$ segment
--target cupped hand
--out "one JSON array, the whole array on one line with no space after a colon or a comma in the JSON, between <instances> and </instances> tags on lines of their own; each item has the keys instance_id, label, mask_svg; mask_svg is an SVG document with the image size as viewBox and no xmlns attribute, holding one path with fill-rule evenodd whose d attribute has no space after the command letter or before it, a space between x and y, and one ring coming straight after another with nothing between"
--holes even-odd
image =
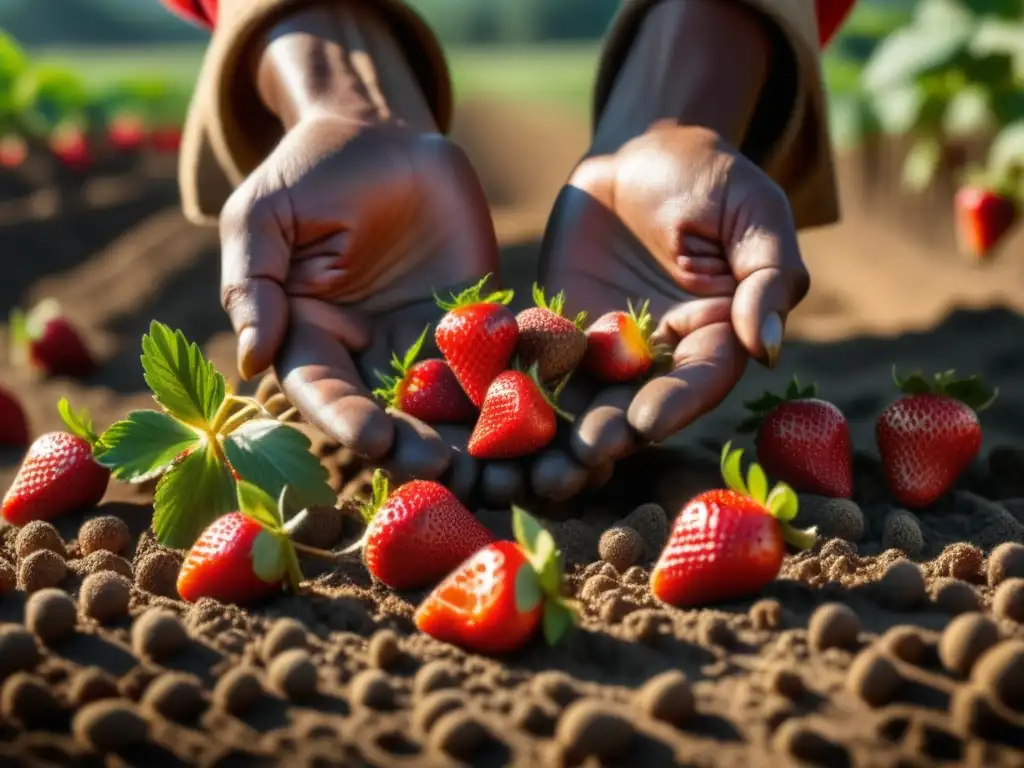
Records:
<instances>
[{"instance_id":1,"label":"cupped hand","mask_svg":"<svg viewBox=\"0 0 1024 768\"><path fill-rule=\"evenodd\" d=\"M719 404L739 380L750 356L771 367L778 355L786 316L808 292L809 278L800 255L793 218L785 194L765 173L715 134L702 128L658 125L612 154L588 158L582 162L557 200L544 241L538 279L551 291L566 290L568 314L586 309L591 319L647 301L656 326L652 341L670 352L671 362L655 375L632 384L606 385L577 374L563 396L562 407L578 415L562 448L553 448L536 460L532 470L535 491L550 498L568 498L583 488L591 468L605 467L644 445L664 441Z\"/></svg>"},{"instance_id":2,"label":"cupped hand","mask_svg":"<svg viewBox=\"0 0 1024 768\"><path fill-rule=\"evenodd\" d=\"M434 298L478 281L484 275L497 272L498 250L486 200L464 154L441 135L418 133L396 125L363 126L331 116L300 121L233 195L221 215L222 299L237 334L239 371L246 380L273 365L285 395L308 421L358 454L404 477L437 478L449 470L454 445L465 442L464 430L437 430L407 415L384 410L371 391L380 384L375 372L388 373L392 352L402 354L441 313Z\"/></svg>"}]
</instances>

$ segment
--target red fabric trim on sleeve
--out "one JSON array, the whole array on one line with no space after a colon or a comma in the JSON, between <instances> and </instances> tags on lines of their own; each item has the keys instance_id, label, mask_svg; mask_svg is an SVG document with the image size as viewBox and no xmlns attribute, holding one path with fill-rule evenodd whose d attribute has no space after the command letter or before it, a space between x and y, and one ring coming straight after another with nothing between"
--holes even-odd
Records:
<instances>
[{"instance_id":1,"label":"red fabric trim on sleeve","mask_svg":"<svg viewBox=\"0 0 1024 768\"><path fill-rule=\"evenodd\" d=\"M171 11L191 22L207 28L211 28L216 17L216 0L161 0ZM206 6L211 6L213 10L212 16Z\"/></svg>"},{"instance_id":2,"label":"red fabric trim on sleeve","mask_svg":"<svg viewBox=\"0 0 1024 768\"><path fill-rule=\"evenodd\" d=\"M819 28L819 37L821 48L826 47L852 9L857 0L816 0L816 10Z\"/></svg>"}]
</instances>

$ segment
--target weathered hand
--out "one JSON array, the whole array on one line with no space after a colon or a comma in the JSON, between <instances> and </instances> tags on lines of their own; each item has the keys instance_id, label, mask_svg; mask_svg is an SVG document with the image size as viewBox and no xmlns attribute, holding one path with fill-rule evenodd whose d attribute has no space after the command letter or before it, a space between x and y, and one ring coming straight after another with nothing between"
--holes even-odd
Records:
<instances>
[{"instance_id":1,"label":"weathered hand","mask_svg":"<svg viewBox=\"0 0 1024 768\"><path fill-rule=\"evenodd\" d=\"M400 477L437 478L449 470L451 443L430 426L403 414L387 413L370 393L379 383L374 371L388 372L392 352L406 350L427 326L442 315L433 298L476 282L485 274L498 272L497 246L486 200L464 154L441 135L420 133L392 125L363 126L335 117L310 117L292 128L275 150L233 195L222 215L223 302L238 335L239 370L246 379L273 365L286 396L310 422L358 454L388 467Z\"/></svg>"},{"instance_id":2,"label":"weathered hand","mask_svg":"<svg viewBox=\"0 0 1024 768\"><path fill-rule=\"evenodd\" d=\"M668 125L656 126L611 155L592 157L582 162L558 198L545 236L539 279L551 291L566 290L568 312L587 310L592 322L606 312L625 309L628 301L647 301L657 326L652 340L672 350L670 371L633 385L603 386L578 375L563 396L563 406L577 415L566 450L553 449L537 460L533 473L550 479L550 486L536 489L551 498L565 498L581 490L584 471L551 473L545 465L564 467L569 457L583 467L603 467L646 444L665 440L717 405L739 380L750 355L770 366L778 355L786 316L806 294L810 281L800 255L793 220L785 194L761 170L707 129Z\"/></svg>"}]
</instances>

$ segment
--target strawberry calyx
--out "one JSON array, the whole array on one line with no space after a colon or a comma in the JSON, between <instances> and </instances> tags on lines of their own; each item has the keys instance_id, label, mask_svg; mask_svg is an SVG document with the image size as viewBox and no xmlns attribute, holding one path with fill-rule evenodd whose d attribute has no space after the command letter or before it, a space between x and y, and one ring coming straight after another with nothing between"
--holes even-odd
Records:
<instances>
[{"instance_id":1,"label":"strawberry calyx","mask_svg":"<svg viewBox=\"0 0 1024 768\"><path fill-rule=\"evenodd\" d=\"M571 378L571 372L561 379L555 389L549 392L542 382L539 373L539 363L532 364L526 370L522 369L518 359L512 364L512 369L524 373L530 378L545 401L552 409L556 415L569 423L574 423L575 417L561 408L557 403L557 399Z\"/></svg>"},{"instance_id":2,"label":"strawberry calyx","mask_svg":"<svg viewBox=\"0 0 1024 768\"><path fill-rule=\"evenodd\" d=\"M387 501L391 493L390 481L386 473L378 467L374 471L371 481L371 494L369 499L359 505L359 513L366 526L362 536L352 544L339 552L337 556L347 556L362 550L368 541L371 531L370 527L377 514Z\"/></svg>"},{"instance_id":3,"label":"strawberry calyx","mask_svg":"<svg viewBox=\"0 0 1024 768\"><path fill-rule=\"evenodd\" d=\"M399 358L397 353L393 353L391 363L392 368L397 375L391 376L375 371L378 378L382 383L382 387L375 389L372 394L380 399L389 407L396 407L399 403L400 394L399 389L410 369L417 361L430 329L429 323L418 338L405 353L403 357Z\"/></svg>"},{"instance_id":4,"label":"strawberry calyx","mask_svg":"<svg viewBox=\"0 0 1024 768\"><path fill-rule=\"evenodd\" d=\"M737 427L737 431L741 433L756 433L760 428L765 418L776 408L783 403L814 398L817 394L817 387L815 383L802 385L798 377L794 376L783 393L779 395L769 391L764 392L760 397L754 400L744 402L745 408L752 414Z\"/></svg>"},{"instance_id":5,"label":"strawberry calyx","mask_svg":"<svg viewBox=\"0 0 1024 768\"><path fill-rule=\"evenodd\" d=\"M62 397L58 402L57 408L62 420L67 427L69 432L87 442L94 449L99 441L99 437L94 428L92 419L87 409L73 410L67 398Z\"/></svg>"},{"instance_id":6,"label":"strawberry calyx","mask_svg":"<svg viewBox=\"0 0 1024 768\"><path fill-rule=\"evenodd\" d=\"M758 463L750 463L745 481L742 472L743 449L733 449L731 442L727 442L721 452L720 469L728 489L740 495L754 500L779 522L785 542L798 549L805 550L813 547L817 537L816 528L798 529L791 525L799 510L799 502L796 492L785 482L778 482L769 490L768 480L764 471Z\"/></svg>"},{"instance_id":7,"label":"strawberry calyx","mask_svg":"<svg viewBox=\"0 0 1024 768\"><path fill-rule=\"evenodd\" d=\"M985 385L980 375L976 374L966 378L957 378L955 370L951 369L934 374L929 380L920 370L901 378L898 374L897 367L893 365L892 374L894 383L901 392L907 395L935 394L951 398L962 402L977 413L984 411L998 398L999 388L991 388Z\"/></svg>"},{"instance_id":8,"label":"strawberry calyx","mask_svg":"<svg viewBox=\"0 0 1024 768\"><path fill-rule=\"evenodd\" d=\"M439 308L447 311L451 311L461 308L478 304L497 304L506 305L510 304L514 297L514 290L498 290L485 295L482 290L492 275L487 273L480 281L457 294L450 294L450 300L441 299L435 294L434 298Z\"/></svg>"},{"instance_id":9,"label":"strawberry calyx","mask_svg":"<svg viewBox=\"0 0 1024 768\"><path fill-rule=\"evenodd\" d=\"M672 349L667 344L655 344L652 339L656 326L654 319L649 310L650 300L644 300L639 308L635 307L632 300L627 300L627 316L635 325L644 343L646 351L655 364L661 363L670 357Z\"/></svg>"},{"instance_id":10,"label":"strawberry calyx","mask_svg":"<svg viewBox=\"0 0 1024 768\"><path fill-rule=\"evenodd\" d=\"M544 309L560 317L564 317L565 295L565 291L560 291L549 299L546 297L544 288L537 283L534 283L532 289L532 297L535 304L538 308ZM575 317L572 322L577 329L583 330L588 314L586 311L580 311Z\"/></svg>"},{"instance_id":11,"label":"strawberry calyx","mask_svg":"<svg viewBox=\"0 0 1024 768\"><path fill-rule=\"evenodd\" d=\"M577 612L575 603L562 595L562 582L564 570L564 560L550 531L545 528L531 515L517 506L512 506L513 529L516 542L526 557L528 564L517 572L515 582L516 609L521 613L529 613L543 602L542 627L548 645L557 645L577 623Z\"/></svg>"}]
</instances>

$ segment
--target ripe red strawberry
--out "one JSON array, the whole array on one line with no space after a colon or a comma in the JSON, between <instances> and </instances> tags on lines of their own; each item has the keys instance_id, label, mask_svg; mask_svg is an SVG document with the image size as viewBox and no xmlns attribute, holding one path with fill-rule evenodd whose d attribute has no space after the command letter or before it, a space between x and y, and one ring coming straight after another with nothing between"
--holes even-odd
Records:
<instances>
[{"instance_id":1,"label":"ripe red strawberry","mask_svg":"<svg viewBox=\"0 0 1024 768\"><path fill-rule=\"evenodd\" d=\"M654 321L648 310L649 302L645 301L637 312L630 301L628 312L619 311L607 313L596 320L586 332L587 346L582 367L595 378L608 383L619 383L635 380L648 372L657 358L665 351L652 344L651 338L654 328Z\"/></svg>"},{"instance_id":2,"label":"ripe red strawberry","mask_svg":"<svg viewBox=\"0 0 1024 768\"><path fill-rule=\"evenodd\" d=\"M445 486L431 481L413 480L391 491L387 478L381 470L376 470L372 480L373 495L363 512L368 526L362 538L345 552L362 550L364 562L372 575L393 589L414 589L432 585L468 557L493 540L492 536Z\"/></svg>"},{"instance_id":3,"label":"ripe red strawberry","mask_svg":"<svg viewBox=\"0 0 1024 768\"><path fill-rule=\"evenodd\" d=\"M513 291L498 291L485 296L481 293L489 276L454 297L448 302L438 300L438 305L447 312L435 329L435 341L462 387L475 407L480 407L490 383L507 368L516 347L518 332L515 316L506 305L513 299Z\"/></svg>"},{"instance_id":4,"label":"ripe red strawberry","mask_svg":"<svg viewBox=\"0 0 1024 768\"><path fill-rule=\"evenodd\" d=\"M417 362L428 332L429 325L401 359L394 353L392 360L392 367L398 376L386 376L377 372L383 386L373 392L389 406L405 412L429 424L464 423L471 421L477 411L462 389L447 363L441 359L429 359Z\"/></svg>"},{"instance_id":5,"label":"ripe red strawberry","mask_svg":"<svg viewBox=\"0 0 1024 768\"><path fill-rule=\"evenodd\" d=\"M753 415L739 427L740 432L757 432L757 460L767 473L785 482L798 491L836 498L850 498L853 489L852 446L847 419L833 403L816 398L816 387L813 383L804 388L795 376L782 398L767 392L759 399L745 404Z\"/></svg>"},{"instance_id":6,"label":"ripe red strawberry","mask_svg":"<svg viewBox=\"0 0 1024 768\"><path fill-rule=\"evenodd\" d=\"M0 446L4 446L22 448L29 444L29 432L27 420L22 406L12 393L0 386Z\"/></svg>"},{"instance_id":7,"label":"ripe red strawberry","mask_svg":"<svg viewBox=\"0 0 1024 768\"><path fill-rule=\"evenodd\" d=\"M553 440L556 434L556 414L570 421L572 417L560 410L544 391L536 376L536 367L529 373L518 371L505 371L495 378L488 389L478 419L469 439L467 451L470 456L480 459L506 459L526 456L541 450Z\"/></svg>"},{"instance_id":8,"label":"ripe red strawberry","mask_svg":"<svg viewBox=\"0 0 1024 768\"><path fill-rule=\"evenodd\" d=\"M978 376L957 380L953 370L937 374L930 381L917 372L901 380L894 369L893 375L897 386L905 395L888 406L876 421L876 438L888 487L897 501L908 508L918 509L932 504L945 494L978 454L983 436L977 414L992 404L999 390L986 388Z\"/></svg>"},{"instance_id":9,"label":"ripe red strawberry","mask_svg":"<svg viewBox=\"0 0 1024 768\"><path fill-rule=\"evenodd\" d=\"M58 303L50 298L39 303L26 315L17 310L13 312L10 319L13 353L18 363L29 364L49 376L87 376L95 370L96 363L83 338L64 315Z\"/></svg>"},{"instance_id":10,"label":"ripe red strawberry","mask_svg":"<svg viewBox=\"0 0 1024 768\"><path fill-rule=\"evenodd\" d=\"M0 507L3 518L14 525L21 526L33 520L47 520L72 511L93 506L99 502L105 492L111 472L93 460L93 447L98 440L87 411L74 412L66 399L61 399L57 407L70 432L53 432L42 435L32 443L17 474Z\"/></svg>"},{"instance_id":11,"label":"ripe red strawberry","mask_svg":"<svg viewBox=\"0 0 1024 768\"><path fill-rule=\"evenodd\" d=\"M668 541L652 571L650 581L652 593L663 602L680 607L690 607L740 598L759 591L775 578L781 567L787 543L800 548L810 548L815 542L815 531L800 531L789 524L799 510L797 496L790 487L780 482L769 493L766 475L756 463L751 466L745 483L742 476L742 452L726 444L722 454L721 468L728 490L714 490L699 494L688 503L676 518Z\"/></svg>"},{"instance_id":12,"label":"ripe red strawberry","mask_svg":"<svg viewBox=\"0 0 1024 768\"><path fill-rule=\"evenodd\" d=\"M988 256L1016 220L1018 213L1017 205L1012 198L987 187L975 186L965 186L958 190L954 198L954 209L957 237L961 250L966 254L976 259L983 259Z\"/></svg>"},{"instance_id":13,"label":"ripe red strawberry","mask_svg":"<svg viewBox=\"0 0 1024 768\"><path fill-rule=\"evenodd\" d=\"M131 113L123 113L115 116L107 126L107 140L114 149L121 152L131 152L140 148L145 140L145 127L141 117Z\"/></svg>"},{"instance_id":14,"label":"ripe red strawberry","mask_svg":"<svg viewBox=\"0 0 1024 768\"><path fill-rule=\"evenodd\" d=\"M587 338L582 328L588 313L580 312L573 321L563 316L565 296L561 291L548 301L541 287L534 283L533 298L536 306L522 311L516 317L519 332L517 350L520 363L526 367L537 364L540 382L552 383L569 375L581 362L587 347Z\"/></svg>"},{"instance_id":15,"label":"ripe red strawberry","mask_svg":"<svg viewBox=\"0 0 1024 768\"><path fill-rule=\"evenodd\" d=\"M28 154L28 146L24 139L20 136L16 134L9 134L0 137L0 168L12 170L21 167L27 158Z\"/></svg>"},{"instance_id":16,"label":"ripe red strawberry","mask_svg":"<svg viewBox=\"0 0 1024 768\"><path fill-rule=\"evenodd\" d=\"M79 172L87 170L92 166L94 158L85 133L78 125L69 124L57 127L51 134L48 141L51 152L68 169Z\"/></svg>"},{"instance_id":17,"label":"ripe red strawberry","mask_svg":"<svg viewBox=\"0 0 1024 768\"><path fill-rule=\"evenodd\" d=\"M499 541L483 547L449 574L417 608L413 621L421 631L435 638L475 652L497 654L515 650L525 645L541 626L549 644L557 644L574 624L575 615L570 602L562 598L562 558L550 533L522 510L513 507L513 522L517 542Z\"/></svg>"},{"instance_id":18,"label":"ripe red strawberry","mask_svg":"<svg viewBox=\"0 0 1024 768\"><path fill-rule=\"evenodd\" d=\"M284 561L284 549L287 545L257 521L240 512L232 512L218 518L205 529L190 549L179 572L177 583L177 590L182 599L193 603L205 596L227 603L246 604L269 596L280 591L288 575L286 567L273 566L263 573L256 558L257 549L265 547L270 551L281 549L280 558L268 558L272 563Z\"/></svg>"}]
</instances>

